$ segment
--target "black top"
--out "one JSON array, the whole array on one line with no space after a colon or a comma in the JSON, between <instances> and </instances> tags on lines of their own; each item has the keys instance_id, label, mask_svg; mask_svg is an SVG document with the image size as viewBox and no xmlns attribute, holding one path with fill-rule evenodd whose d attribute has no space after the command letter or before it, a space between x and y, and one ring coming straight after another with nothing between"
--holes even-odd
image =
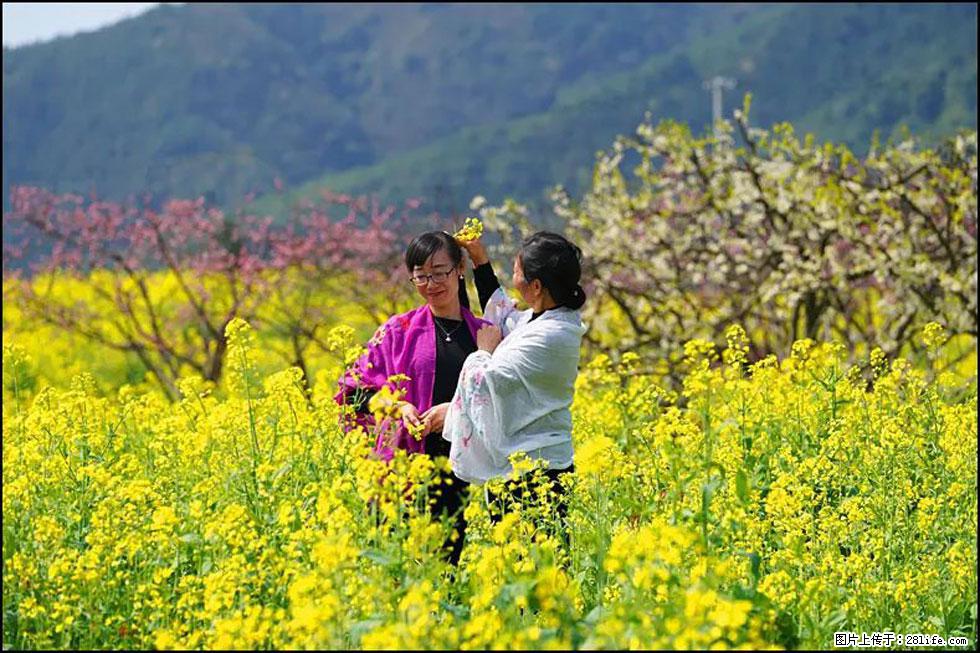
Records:
<instances>
[{"instance_id":1,"label":"black top","mask_svg":"<svg viewBox=\"0 0 980 653\"><path fill-rule=\"evenodd\" d=\"M433 387L432 405L450 402L454 396L463 365L468 355L477 349L475 341L464 321L435 317L436 365ZM441 432L432 432L426 436L424 451L431 455L449 455L450 443L442 438Z\"/></svg>"},{"instance_id":2,"label":"black top","mask_svg":"<svg viewBox=\"0 0 980 653\"><path fill-rule=\"evenodd\" d=\"M485 311L490 298L493 294L500 286L499 282L493 270L490 261L474 268L474 279L477 289L481 308Z\"/></svg>"}]
</instances>

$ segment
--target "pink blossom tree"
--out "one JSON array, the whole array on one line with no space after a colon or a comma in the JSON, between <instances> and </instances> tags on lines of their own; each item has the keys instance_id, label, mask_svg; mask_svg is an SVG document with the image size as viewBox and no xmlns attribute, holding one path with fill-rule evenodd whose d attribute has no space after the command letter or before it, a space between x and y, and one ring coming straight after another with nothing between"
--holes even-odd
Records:
<instances>
[{"instance_id":1,"label":"pink blossom tree","mask_svg":"<svg viewBox=\"0 0 980 653\"><path fill-rule=\"evenodd\" d=\"M317 331L325 316L317 304L318 290L331 281L368 313L378 314L407 294L406 284L397 283L402 239L399 229L412 221L417 202L407 204L401 212L367 199L325 193L322 202L298 207L288 225L276 227L271 219L241 212L232 216L199 200L170 200L159 210L52 193L35 187L13 187L10 210L4 214L4 265L5 287L21 305L26 316L63 328L108 348L135 354L170 397L177 397L176 380L185 373L195 373L213 382L221 378L227 345L224 328L236 316L272 330L288 345L279 353L306 372L305 353L310 346L324 346ZM51 271L74 282L70 296Z\"/></svg>"}]
</instances>

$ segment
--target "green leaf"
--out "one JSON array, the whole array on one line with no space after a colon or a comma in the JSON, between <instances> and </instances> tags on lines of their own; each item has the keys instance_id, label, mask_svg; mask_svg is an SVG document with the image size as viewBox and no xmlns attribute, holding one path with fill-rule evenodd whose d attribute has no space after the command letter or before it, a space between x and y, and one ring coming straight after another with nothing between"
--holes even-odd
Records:
<instances>
[{"instance_id":1,"label":"green leaf","mask_svg":"<svg viewBox=\"0 0 980 653\"><path fill-rule=\"evenodd\" d=\"M292 462L287 462L283 465L273 474L272 479L273 482L277 480L284 475L290 470L292 466Z\"/></svg>"},{"instance_id":2,"label":"green leaf","mask_svg":"<svg viewBox=\"0 0 980 653\"><path fill-rule=\"evenodd\" d=\"M393 565L396 561L389 555L375 548L371 548L363 551L364 557L384 567Z\"/></svg>"},{"instance_id":3,"label":"green leaf","mask_svg":"<svg viewBox=\"0 0 980 653\"><path fill-rule=\"evenodd\" d=\"M749 489L748 480L744 470L740 469L737 473L735 479L736 493L739 499L744 503L748 502L749 496Z\"/></svg>"},{"instance_id":4,"label":"green leaf","mask_svg":"<svg viewBox=\"0 0 980 653\"><path fill-rule=\"evenodd\" d=\"M598 623L602 615L603 609L601 605L596 605L586 616L584 620L585 624L593 626Z\"/></svg>"},{"instance_id":5,"label":"green leaf","mask_svg":"<svg viewBox=\"0 0 980 653\"><path fill-rule=\"evenodd\" d=\"M356 622L350 626L350 636L356 641L360 640L364 635L378 627L384 624L384 620L379 618L372 618Z\"/></svg>"},{"instance_id":6,"label":"green leaf","mask_svg":"<svg viewBox=\"0 0 980 653\"><path fill-rule=\"evenodd\" d=\"M464 606L452 604L444 600L440 600L439 604L442 609L450 613L458 619L463 620L467 619L469 616L469 609Z\"/></svg>"}]
</instances>

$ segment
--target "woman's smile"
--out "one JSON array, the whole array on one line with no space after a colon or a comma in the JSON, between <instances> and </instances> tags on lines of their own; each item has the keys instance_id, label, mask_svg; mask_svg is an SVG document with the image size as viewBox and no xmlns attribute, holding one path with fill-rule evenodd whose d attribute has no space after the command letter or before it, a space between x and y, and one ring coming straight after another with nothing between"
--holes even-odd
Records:
<instances>
[{"instance_id":1,"label":"woman's smile","mask_svg":"<svg viewBox=\"0 0 980 653\"><path fill-rule=\"evenodd\" d=\"M443 288L436 288L427 290L427 296L432 299L437 299L442 297L446 294L446 290L443 286Z\"/></svg>"}]
</instances>

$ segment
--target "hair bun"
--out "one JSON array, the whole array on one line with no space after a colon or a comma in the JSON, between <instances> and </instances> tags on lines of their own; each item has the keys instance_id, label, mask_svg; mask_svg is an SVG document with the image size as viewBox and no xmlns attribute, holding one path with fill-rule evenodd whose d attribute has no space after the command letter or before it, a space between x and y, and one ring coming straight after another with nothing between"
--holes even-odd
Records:
<instances>
[{"instance_id":1,"label":"hair bun","mask_svg":"<svg viewBox=\"0 0 980 653\"><path fill-rule=\"evenodd\" d=\"M522 265L526 282L537 278L549 292L553 301L559 306L564 306L577 311L587 299L584 290L578 283L581 278L581 250L562 235L546 231L540 231L525 239L518 255Z\"/></svg>"},{"instance_id":2,"label":"hair bun","mask_svg":"<svg viewBox=\"0 0 980 653\"><path fill-rule=\"evenodd\" d=\"M577 283L570 293L570 301L566 302L566 306L574 310L580 309L584 304L586 300L586 296L583 288Z\"/></svg>"}]
</instances>

